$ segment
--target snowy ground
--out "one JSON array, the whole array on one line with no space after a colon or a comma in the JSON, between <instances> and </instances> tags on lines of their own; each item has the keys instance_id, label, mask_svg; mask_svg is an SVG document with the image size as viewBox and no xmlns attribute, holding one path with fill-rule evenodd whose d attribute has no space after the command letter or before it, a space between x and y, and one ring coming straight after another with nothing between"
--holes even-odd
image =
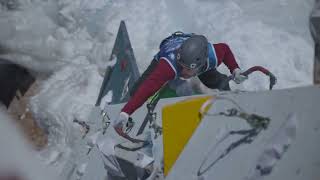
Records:
<instances>
[{"instance_id":1,"label":"snowy ground","mask_svg":"<svg viewBox=\"0 0 320 180\"><path fill-rule=\"evenodd\" d=\"M0 179L26 179L41 180L45 179L52 180L57 179L56 175L54 175L52 169L43 166L43 162L39 162L39 159L34 159L38 155L33 150L21 133L12 121L10 115L6 112L4 107L0 106L0 117L1 121L0 132L1 136L0 137L1 148L0 159Z\"/></svg>"},{"instance_id":2,"label":"snowy ground","mask_svg":"<svg viewBox=\"0 0 320 180\"><path fill-rule=\"evenodd\" d=\"M156 53L160 40L176 30L205 34L211 42L225 42L229 44L242 69L246 69L254 65L261 65L266 67L276 75L278 79L277 89L307 85L312 84L313 46L308 27L308 17L313 5L313 0L264 0L260 1L250 0L237 1L233 0L216 1L202 0L142 0L138 1L122 0L60 0L52 1L30 0L11 0L13 10L9 10L2 5L0 9L0 57L9 59L33 71L40 81L40 91L30 102L31 109L41 124L49 133L49 145L42 153L44 161L55 165L59 171L65 162L72 154L74 144L79 138L79 127L71 122L75 118L85 121L88 114L97 97L102 79L101 75L106 67L105 61L109 58L119 25L121 20L125 20L140 72L147 67L152 57ZM261 75L254 75L242 85L232 87L251 91L267 89L268 79ZM221 72L228 72L225 67L220 67Z\"/></svg>"}]
</instances>

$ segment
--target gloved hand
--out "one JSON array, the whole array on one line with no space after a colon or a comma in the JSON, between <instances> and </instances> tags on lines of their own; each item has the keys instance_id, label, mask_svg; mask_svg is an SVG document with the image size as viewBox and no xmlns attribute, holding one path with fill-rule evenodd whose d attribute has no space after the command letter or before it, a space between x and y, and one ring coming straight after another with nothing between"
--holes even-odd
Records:
<instances>
[{"instance_id":1,"label":"gloved hand","mask_svg":"<svg viewBox=\"0 0 320 180\"><path fill-rule=\"evenodd\" d=\"M129 117L129 115L127 113L123 112L121 112L118 117L118 118L113 121L112 122L112 126L118 131L125 132L126 128L126 125L128 121Z\"/></svg>"},{"instance_id":2,"label":"gloved hand","mask_svg":"<svg viewBox=\"0 0 320 180\"><path fill-rule=\"evenodd\" d=\"M246 80L247 78L248 80L248 77L241 74L242 73L241 69L237 68L233 71L232 75L233 73L233 80L238 84L239 84Z\"/></svg>"}]
</instances>

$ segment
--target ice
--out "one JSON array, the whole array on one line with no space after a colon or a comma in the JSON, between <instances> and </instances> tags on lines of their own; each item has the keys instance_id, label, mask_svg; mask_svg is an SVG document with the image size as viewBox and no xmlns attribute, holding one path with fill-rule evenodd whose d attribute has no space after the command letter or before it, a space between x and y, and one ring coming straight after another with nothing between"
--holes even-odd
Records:
<instances>
[{"instance_id":1,"label":"ice","mask_svg":"<svg viewBox=\"0 0 320 180\"><path fill-rule=\"evenodd\" d=\"M83 175L84 174L87 167L87 163L82 163L84 164L81 164L78 168L76 172L77 177L75 178L78 180L80 180Z\"/></svg>"},{"instance_id":2,"label":"ice","mask_svg":"<svg viewBox=\"0 0 320 180\"><path fill-rule=\"evenodd\" d=\"M116 144L113 138L104 138L97 144L100 152L104 155L102 155L103 158L104 166L108 172L114 175L118 176L123 177L124 175L118 162L115 155L115 149L114 149Z\"/></svg>"},{"instance_id":3,"label":"ice","mask_svg":"<svg viewBox=\"0 0 320 180\"><path fill-rule=\"evenodd\" d=\"M110 91L108 91L106 95L103 97L102 97L100 105L100 109L105 111L106 112L107 112L107 108L110 102L112 102L113 93L111 89Z\"/></svg>"},{"instance_id":4,"label":"ice","mask_svg":"<svg viewBox=\"0 0 320 180\"><path fill-rule=\"evenodd\" d=\"M1 146L0 161L0 177L6 179L5 177L6 175L14 177L18 177L20 179L26 179L41 180L45 179L52 180L57 179L57 173L54 169L50 168L44 164L44 162L37 158L36 154L21 132L17 126L13 123L14 121L4 108L0 107L0 142Z\"/></svg>"},{"instance_id":5,"label":"ice","mask_svg":"<svg viewBox=\"0 0 320 180\"><path fill-rule=\"evenodd\" d=\"M246 177L246 179L251 180L256 180L261 179L265 176L271 174L273 169L276 165L276 164L283 156L288 150L294 140L295 140L297 132L298 124L297 118L295 114L289 114L288 119L279 129L274 136L270 138L269 143L265 146L263 150L259 156L254 170Z\"/></svg>"},{"instance_id":6,"label":"ice","mask_svg":"<svg viewBox=\"0 0 320 180\"><path fill-rule=\"evenodd\" d=\"M114 148L116 144L114 140L111 138L104 138L104 139L97 143L99 149L104 155L109 156L113 156L115 155L115 151Z\"/></svg>"},{"instance_id":7,"label":"ice","mask_svg":"<svg viewBox=\"0 0 320 180\"><path fill-rule=\"evenodd\" d=\"M114 55L112 55L111 58L111 60L106 63L108 65L106 66L111 68L116 64L117 60L117 57Z\"/></svg>"},{"instance_id":8,"label":"ice","mask_svg":"<svg viewBox=\"0 0 320 180\"><path fill-rule=\"evenodd\" d=\"M135 162L135 166L139 167L144 168L153 162L155 160L151 157L150 157L142 152L138 152L137 155L137 161Z\"/></svg>"},{"instance_id":9,"label":"ice","mask_svg":"<svg viewBox=\"0 0 320 180\"><path fill-rule=\"evenodd\" d=\"M92 135L88 137L87 144L89 149L90 149L97 145L98 141L99 137L100 139L101 132L99 131L97 132Z\"/></svg>"},{"instance_id":10,"label":"ice","mask_svg":"<svg viewBox=\"0 0 320 180\"><path fill-rule=\"evenodd\" d=\"M43 154L47 155L56 152L61 152L63 157L54 163L62 164L70 158L76 156L74 143L81 137L72 122L74 118L79 120L86 121L92 107L95 103L103 80L101 76L107 67L115 65L115 60L108 63L118 28L121 20L125 20L128 31L140 72L144 71L157 51L161 40L176 30L205 34L212 43L224 42L229 44L242 70L254 65L261 65L266 67L278 77L278 84L274 88L279 89L312 84L313 45L308 28L308 20L314 1L310 0L303 1L297 0L265 0L261 1L249 0L240 1L232 0L219 1L199 0L179 0L175 1L163 0L120 1L102 0L67 0L45 1L38 0L28 1L17 0L18 7L13 10L0 9L0 57L19 64L36 73L40 85L38 92L30 101L30 110L35 116L41 126L49 132L49 143ZM242 85L231 84L231 88L253 91L268 90L268 80L264 75L254 74ZM227 74L229 73L223 65L218 69ZM160 165L162 156L156 158L155 163ZM43 158L48 161L50 155Z\"/></svg>"}]
</instances>

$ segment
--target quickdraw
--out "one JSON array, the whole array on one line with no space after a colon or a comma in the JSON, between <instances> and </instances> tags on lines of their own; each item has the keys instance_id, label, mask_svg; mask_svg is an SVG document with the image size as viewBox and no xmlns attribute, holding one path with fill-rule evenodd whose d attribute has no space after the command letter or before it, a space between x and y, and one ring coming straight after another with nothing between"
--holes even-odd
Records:
<instances>
[{"instance_id":1,"label":"quickdraw","mask_svg":"<svg viewBox=\"0 0 320 180\"><path fill-rule=\"evenodd\" d=\"M111 122L111 121L110 117L109 117L107 112L105 111L101 111L102 117L102 125L103 123L102 132L103 136L106 132L106 131L108 128Z\"/></svg>"},{"instance_id":2,"label":"quickdraw","mask_svg":"<svg viewBox=\"0 0 320 180\"><path fill-rule=\"evenodd\" d=\"M147 110L148 110L147 114L145 118L136 135L138 136L138 135L142 134L145 128L149 121L150 126L148 127L154 129L155 133L156 138L157 137L162 134L162 129L161 127L157 125L155 121L156 121L157 115L154 111L155 108L159 100L160 100L159 93L158 93L152 97L150 101L147 105Z\"/></svg>"},{"instance_id":3,"label":"quickdraw","mask_svg":"<svg viewBox=\"0 0 320 180\"><path fill-rule=\"evenodd\" d=\"M227 113L223 112L220 112L219 115L222 115L230 117L238 117L242 119L246 120L246 121L252 128L257 129L266 129L268 125L270 122L270 118L266 117L263 117L259 115L255 114L250 114L243 112L240 111L235 108L232 108L227 110Z\"/></svg>"}]
</instances>

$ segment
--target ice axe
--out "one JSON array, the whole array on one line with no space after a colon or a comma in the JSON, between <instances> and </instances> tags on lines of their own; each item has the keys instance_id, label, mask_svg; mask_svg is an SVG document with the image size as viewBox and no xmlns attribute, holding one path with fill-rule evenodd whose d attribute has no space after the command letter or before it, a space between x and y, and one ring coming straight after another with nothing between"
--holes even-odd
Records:
<instances>
[{"instance_id":1,"label":"ice axe","mask_svg":"<svg viewBox=\"0 0 320 180\"><path fill-rule=\"evenodd\" d=\"M275 76L268 70L265 68L261 66L254 66L250 68L242 73L241 74L245 76L247 76L252 73L258 71L262 72L263 73L268 76L269 76L270 82L269 86L269 90L272 90L273 86L276 84L277 80ZM223 82L221 86L220 85L220 89L224 89L222 88L225 87L229 82L229 81L233 79L233 78L232 74L231 76L228 76L227 80Z\"/></svg>"}]
</instances>

